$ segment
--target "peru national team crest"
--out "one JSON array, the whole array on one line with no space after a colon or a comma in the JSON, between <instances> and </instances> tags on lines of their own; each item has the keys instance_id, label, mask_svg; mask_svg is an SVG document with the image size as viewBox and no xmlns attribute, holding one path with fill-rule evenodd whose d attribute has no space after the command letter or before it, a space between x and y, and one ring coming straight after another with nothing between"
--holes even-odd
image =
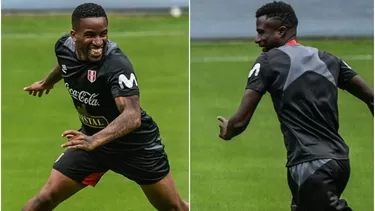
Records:
<instances>
[{"instance_id":1,"label":"peru national team crest","mask_svg":"<svg viewBox=\"0 0 375 211\"><path fill-rule=\"evenodd\" d=\"M94 70L88 70L87 77L88 80L92 83L96 81L96 71Z\"/></svg>"}]
</instances>

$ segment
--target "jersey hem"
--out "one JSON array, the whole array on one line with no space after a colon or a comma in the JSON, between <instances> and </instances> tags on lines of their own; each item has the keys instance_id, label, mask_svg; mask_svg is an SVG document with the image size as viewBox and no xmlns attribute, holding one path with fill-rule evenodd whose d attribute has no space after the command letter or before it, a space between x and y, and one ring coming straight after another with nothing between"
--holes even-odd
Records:
<instances>
[{"instance_id":1,"label":"jersey hem","mask_svg":"<svg viewBox=\"0 0 375 211\"><path fill-rule=\"evenodd\" d=\"M246 87L246 89L248 89L261 93L263 95L267 92L264 92L259 89L254 88L250 87Z\"/></svg>"},{"instance_id":2,"label":"jersey hem","mask_svg":"<svg viewBox=\"0 0 375 211\"><path fill-rule=\"evenodd\" d=\"M348 156L342 157L325 156L324 156L320 157L316 157L308 159L304 159L296 162L287 163L286 166L287 167L291 167L302 163L314 161L314 160L325 159L342 160L349 160L349 157Z\"/></svg>"},{"instance_id":3,"label":"jersey hem","mask_svg":"<svg viewBox=\"0 0 375 211\"><path fill-rule=\"evenodd\" d=\"M113 95L113 98L120 97L126 97L135 96L139 96L139 92L135 93L137 92L133 93L128 93L124 94L126 93L118 94Z\"/></svg>"}]
</instances>

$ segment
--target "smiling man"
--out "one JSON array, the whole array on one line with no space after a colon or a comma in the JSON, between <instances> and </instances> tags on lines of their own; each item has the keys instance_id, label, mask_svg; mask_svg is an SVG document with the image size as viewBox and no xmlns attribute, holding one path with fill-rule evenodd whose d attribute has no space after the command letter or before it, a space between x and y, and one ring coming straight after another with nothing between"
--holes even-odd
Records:
<instances>
[{"instance_id":1,"label":"smiling man","mask_svg":"<svg viewBox=\"0 0 375 211\"><path fill-rule=\"evenodd\" d=\"M91 3L86 3L77 7L72 14L72 30L70 34L62 37L56 42L55 49L58 64L44 80L36 82L24 89L32 95L42 96L44 92L48 94L55 84L63 79L68 92L72 99L79 116L82 126L80 130L67 130L62 135L67 138L67 142L61 146L68 149L56 160L50 176L46 184L35 197L28 201L22 211L51 211L62 202L87 186L95 186L103 175L110 170L122 175L139 184L150 202L158 210L168 211L181 210L188 210L188 204L180 198L170 171L169 162L162 143L157 124L153 120L140 106L138 83L131 63L127 57L114 42L108 40L108 21L106 13L101 6Z\"/></svg>"},{"instance_id":2,"label":"smiling man","mask_svg":"<svg viewBox=\"0 0 375 211\"><path fill-rule=\"evenodd\" d=\"M367 104L373 115L373 90L341 59L329 53L310 47L299 44L296 39L298 20L292 6L280 1L266 4L256 11L256 43L262 48L263 52L257 59L248 76L248 80L245 92L238 110L228 121L223 117L219 116L220 126L220 137L225 140L229 140L243 132L249 123L261 98L266 92L270 93L281 127L287 152L287 171L288 183L293 197L292 204L292 211L351 211L346 201L340 198L348 182L350 173L349 156L349 148L338 132L338 88L346 90Z\"/></svg>"}]
</instances>

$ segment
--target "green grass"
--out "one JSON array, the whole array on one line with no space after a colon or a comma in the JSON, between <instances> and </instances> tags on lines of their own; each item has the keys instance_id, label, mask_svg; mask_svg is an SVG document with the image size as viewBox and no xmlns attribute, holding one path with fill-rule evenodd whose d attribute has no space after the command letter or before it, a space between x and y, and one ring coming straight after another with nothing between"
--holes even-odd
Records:
<instances>
[{"instance_id":1,"label":"green grass","mask_svg":"<svg viewBox=\"0 0 375 211\"><path fill-rule=\"evenodd\" d=\"M238 108L252 62L197 62L203 57L244 57L255 58L260 52L253 43L235 42L193 42L191 50L192 61L191 68L191 200L192 210L204 211L241 210L261 211L268 210L289 211L290 194L286 181L286 171L285 167L286 155L278 122L269 95L264 96L247 130L231 142L223 142L218 137L218 126L217 115L228 117ZM46 181L54 161L63 151L59 146L65 140L60 137L61 132L67 129L77 129L79 125L78 117L67 92L62 84L58 84L49 96L38 98L30 97L21 88L41 78L55 65L53 46L59 35L70 30L70 20L68 16L15 17L3 16L2 24L2 210L20 210L24 203L37 192ZM159 124L164 142L171 162L173 175L183 198L188 200L188 28L188 17L177 19L166 17L131 17L111 16L110 21L110 32L114 34L111 39L118 43L134 63L142 95L141 105ZM373 210L373 120L365 105L341 90L339 95L340 121L340 132L350 147L351 165L352 170L350 180L344 195L354 210ZM114 173L107 173L95 188L87 188L62 204L56 211L71 210L93 211L98 210L129 210L142 211L153 210L136 184ZM347 59L354 55L372 55L373 42L369 40L345 41L314 41L304 40L302 44L315 46ZM346 62L355 69L373 86L373 60L350 60ZM155 31L170 34L163 36L132 36L126 33Z\"/></svg>"},{"instance_id":2,"label":"green grass","mask_svg":"<svg viewBox=\"0 0 375 211\"><path fill-rule=\"evenodd\" d=\"M192 210L197 211L216 210L240 210L263 211L273 210L282 211L289 211L291 197L286 178L286 152L279 125L269 94L262 99L250 124L245 132L230 142L225 142L218 138L219 130L217 116L222 115L228 118L237 110L247 81L247 75L260 51L254 43L238 42L192 42L191 53L191 188L191 198ZM350 147L351 167L351 177L343 197L347 199L353 210L373 210L373 118L365 105L346 92L340 91L339 98L340 132ZM373 88L373 60L354 60L351 55L369 55L373 58L373 42L369 40L345 41L347 40L333 41L303 40L302 44L317 47L347 59L346 62L354 68ZM201 62L203 57L243 57L250 58L251 62Z\"/></svg>"},{"instance_id":3,"label":"green grass","mask_svg":"<svg viewBox=\"0 0 375 211\"><path fill-rule=\"evenodd\" d=\"M59 146L65 141L60 135L65 129L78 129L80 125L78 117L68 94L62 83L58 84L49 95L41 98L32 97L22 90L24 86L43 78L56 63L53 47L60 34L70 31L70 16L53 16L19 17L3 16L2 21L2 155L2 210L20 210L26 201L38 192L48 177L54 161L64 151ZM183 199L188 200L188 38L188 17L178 19L167 17L131 17L109 16L110 39L118 43L121 48L130 58L135 68L141 93L141 106L153 117L160 127L163 140L169 157L173 175ZM90 187L77 194L57 208L56 211L75 210L95 211L110 210L133 210L138 211L153 210L140 189L136 184L120 175L108 172L94 189ZM156 31L168 34L163 36L121 36L122 32L146 32ZM111 38L111 33L117 34Z\"/></svg>"}]
</instances>

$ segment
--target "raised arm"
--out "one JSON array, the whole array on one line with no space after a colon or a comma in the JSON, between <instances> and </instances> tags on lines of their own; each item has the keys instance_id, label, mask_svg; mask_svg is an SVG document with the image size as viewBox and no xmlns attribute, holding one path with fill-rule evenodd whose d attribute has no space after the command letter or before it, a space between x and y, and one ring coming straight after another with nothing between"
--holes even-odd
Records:
<instances>
[{"instance_id":1,"label":"raised arm","mask_svg":"<svg viewBox=\"0 0 375 211\"><path fill-rule=\"evenodd\" d=\"M43 80L35 82L29 86L25 87L24 90L25 91L29 92L30 95L37 96L41 97L45 91L45 94L48 94L51 89L52 89L54 85L62 79L61 70L60 66L58 65L56 65L52 70Z\"/></svg>"}]
</instances>

